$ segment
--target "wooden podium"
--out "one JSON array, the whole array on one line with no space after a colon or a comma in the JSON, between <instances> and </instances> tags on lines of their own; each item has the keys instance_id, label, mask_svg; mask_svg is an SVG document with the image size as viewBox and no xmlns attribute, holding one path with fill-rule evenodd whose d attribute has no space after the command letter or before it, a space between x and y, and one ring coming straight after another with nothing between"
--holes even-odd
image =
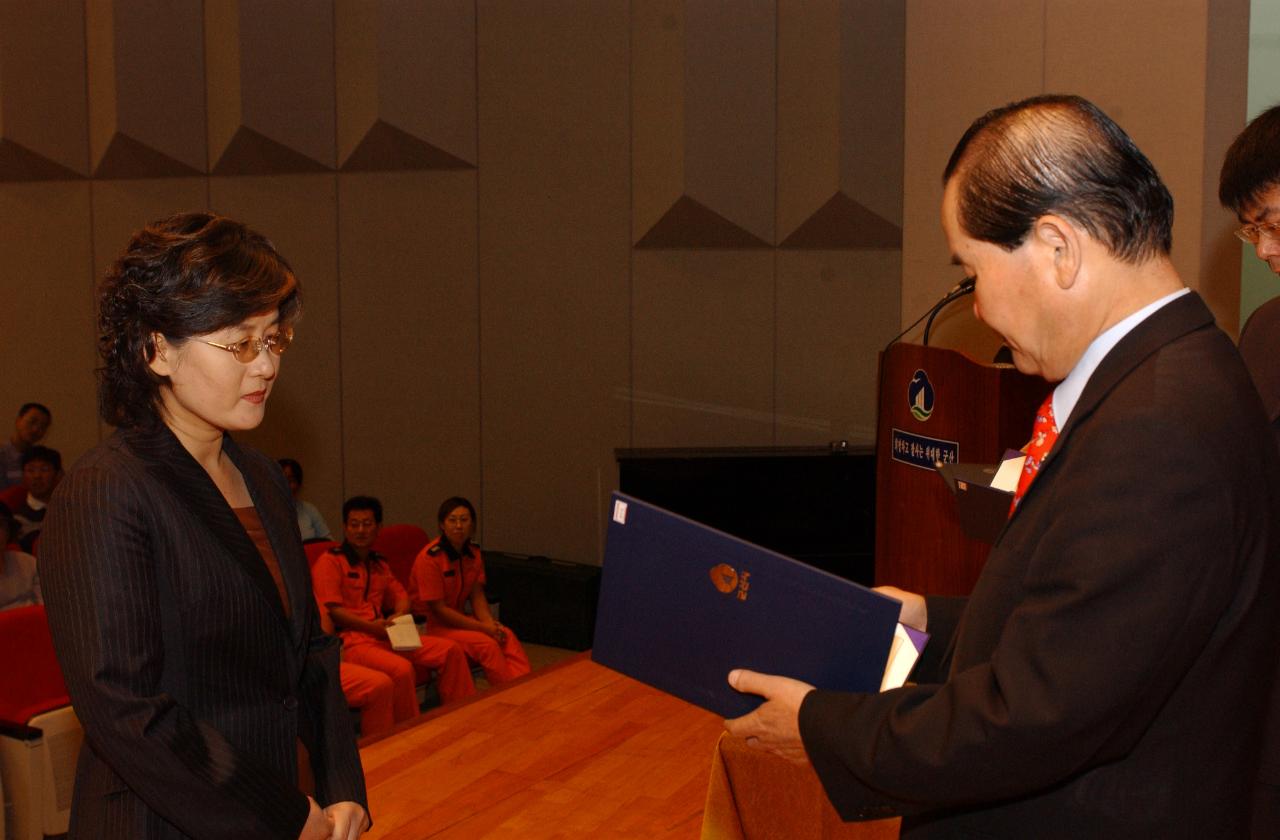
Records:
<instances>
[{"instance_id":1,"label":"wooden podium","mask_svg":"<svg viewBox=\"0 0 1280 840\"><path fill-rule=\"evenodd\" d=\"M876 457L876 583L893 585L922 594L968 595L982 567L991 546L963 535L953 495L932 465L938 460L966 463L996 463L1006 450L1020 448L1030 437L1035 412L1051 387L1041 378L1022 375L1012 368L977 364L955 350L900 343L880 355Z\"/></svg>"}]
</instances>

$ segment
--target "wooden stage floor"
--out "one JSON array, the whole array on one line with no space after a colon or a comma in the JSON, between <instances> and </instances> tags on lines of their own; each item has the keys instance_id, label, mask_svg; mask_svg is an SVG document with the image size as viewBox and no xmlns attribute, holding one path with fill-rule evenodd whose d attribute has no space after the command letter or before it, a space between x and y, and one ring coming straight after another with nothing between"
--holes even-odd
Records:
<instances>
[{"instance_id":1,"label":"wooden stage floor","mask_svg":"<svg viewBox=\"0 0 1280 840\"><path fill-rule=\"evenodd\" d=\"M525 840L613 837L656 838L698 838L715 745L722 730L722 718L591 662L585 653L508 685L489 691L464 704L436 710L361 748L374 826L367 840L419 840L423 838L518 838Z\"/></svg>"}]
</instances>

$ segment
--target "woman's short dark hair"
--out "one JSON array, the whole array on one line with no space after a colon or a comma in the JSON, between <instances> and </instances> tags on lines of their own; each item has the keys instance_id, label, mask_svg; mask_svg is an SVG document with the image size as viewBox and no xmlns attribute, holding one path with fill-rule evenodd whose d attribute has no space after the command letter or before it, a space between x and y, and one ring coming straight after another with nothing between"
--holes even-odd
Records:
<instances>
[{"instance_id":1,"label":"woman's short dark hair","mask_svg":"<svg viewBox=\"0 0 1280 840\"><path fill-rule=\"evenodd\" d=\"M448 498L442 502L438 510L437 523L442 525L450 512L460 507L466 507L474 523L477 519L476 510L470 501L463 497L457 496L453 496Z\"/></svg>"},{"instance_id":2,"label":"woman's short dark hair","mask_svg":"<svg viewBox=\"0 0 1280 840\"><path fill-rule=\"evenodd\" d=\"M1223 205L1242 216L1260 198L1262 193L1274 186L1280 185L1280 105L1275 105L1254 118L1232 144L1226 154L1220 175L1219 199Z\"/></svg>"},{"instance_id":3,"label":"woman's short dark hair","mask_svg":"<svg viewBox=\"0 0 1280 840\"><path fill-rule=\"evenodd\" d=\"M1022 244L1036 219L1048 213L1058 214L1080 225L1116 259L1136 264L1170 252L1172 244L1173 200L1152 164L1116 123L1089 101L1077 96L1044 94L993 110L973 123L956 146L944 172L943 183L958 177L957 208L959 223L968 235L1012 251Z\"/></svg>"},{"instance_id":4,"label":"woman's short dark hair","mask_svg":"<svg viewBox=\"0 0 1280 840\"><path fill-rule=\"evenodd\" d=\"M149 425L157 421L161 386L165 380L148 367L156 353L154 334L162 334L168 343L177 346L189 338L231 327L263 313L276 311L283 326L295 322L301 311L300 287L288 263L265 237L236 221L207 212L178 214L150 224L134 234L124 251L108 271L99 288L98 348L103 364L98 371L99 412L106 423L125 427Z\"/></svg>"}]
</instances>

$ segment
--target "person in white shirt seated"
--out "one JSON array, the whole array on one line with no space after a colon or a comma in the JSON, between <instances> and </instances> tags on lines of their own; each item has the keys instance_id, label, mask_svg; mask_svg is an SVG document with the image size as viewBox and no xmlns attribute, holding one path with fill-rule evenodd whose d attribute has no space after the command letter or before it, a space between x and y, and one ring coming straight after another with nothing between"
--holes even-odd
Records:
<instances>
[{"instance_id":1,"label":"person in white shirt seated","mask_svg":"<svg viewBox=\"0 0 1280 840\"><path fill-rule=\"evenodd\" d=\"M0 610L19 607L43 604L35 557L19 550L9 544L17 532L14 520L5 508L0 508Z\"/></svg>"},{"instance_id":2,"label":"person in white shirt seated","mask_svg":"<svg viewBox=\"0 0 1280 840\"><path fill-rule=\"evenodd\" d=\"M283 458L278 460L293 495L298 524L303 541L328 541L333 539L329 527L315 506L299 497L303 479L303 469L299 462L291 458Z\"/></svg>"}]
</instances>

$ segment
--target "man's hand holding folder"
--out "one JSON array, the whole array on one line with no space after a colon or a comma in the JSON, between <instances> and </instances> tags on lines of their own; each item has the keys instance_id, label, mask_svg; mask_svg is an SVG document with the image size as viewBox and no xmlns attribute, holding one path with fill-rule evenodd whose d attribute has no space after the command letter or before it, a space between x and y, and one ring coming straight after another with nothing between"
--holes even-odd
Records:
<instances>
[{"instance_id":1,"label":"man's hand holding folder","mask_svg":"<svg viewBox=\"0 0 1280 840\"><path fill-rule=\"evenodd\" d=\"M806 695L816 687L801 681L782 676L760 673L744 669L735 669L728 674L728 683L737 691L764 697L765 702L749 714L726 721L726 729L731 734L744 739L749 745L767 750L797 764L808 763L808 757L801 740L798 721L800 708ZM891 586L874 587L876 591L901 602L900 623L924 632L927 622L927 607L923 596Z\"/></svg>"},{"instance_id":2,"label":"man's hand holding folder","mask_svg":"<svg viewBox=\"0 0 1280 840\"><path fill-rule=\"evenodd\" d=\"M744 716L726 721L726 728L731 734L743 738L750 746L762 748L798 764L807 764L808 758L800 736L798 718L800 707L805 697L815 687L804 682L786 677L759 673L743 669L737 669L729 673L728 682L736 691L763 696L766 701L754 711Z\"/></svg>"}]
</instances>

